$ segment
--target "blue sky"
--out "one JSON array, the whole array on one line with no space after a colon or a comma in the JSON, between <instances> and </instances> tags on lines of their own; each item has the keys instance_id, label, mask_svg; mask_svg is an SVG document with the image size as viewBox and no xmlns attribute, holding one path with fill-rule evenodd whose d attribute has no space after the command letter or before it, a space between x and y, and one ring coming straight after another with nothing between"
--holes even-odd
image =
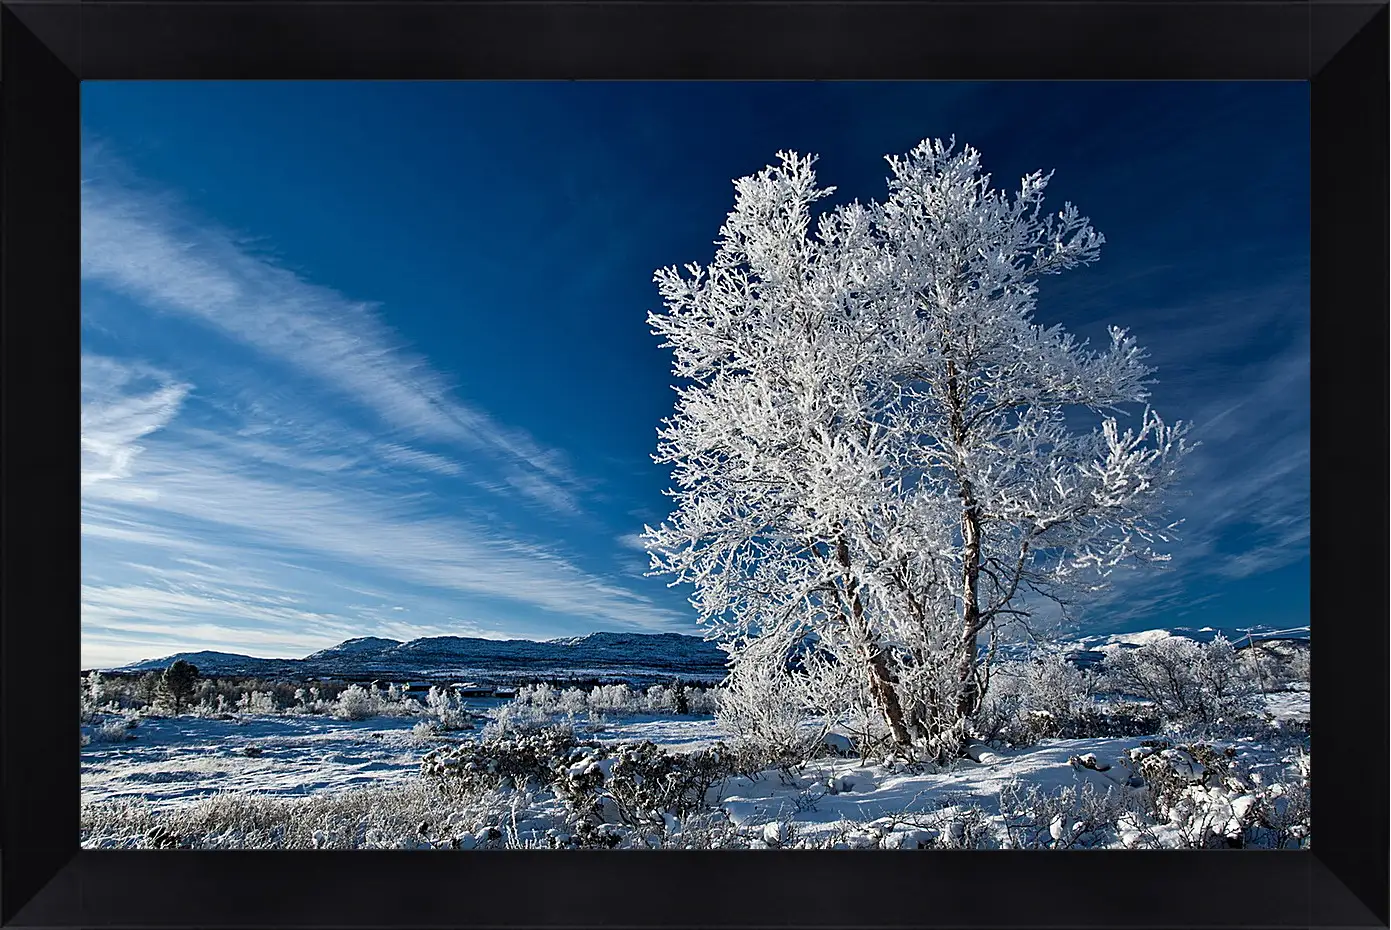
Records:
<instances>
[{"instance_id":1,"label":"blue sky","mask_svg":"<svg viewBox=\"0 0 1391 930\"><path fill-rule=\"evenodd\" d=\"M685 590L648 577L635 534L665 516L667 474L650 460L659 419L671 411L669 359L643 321L659 301L650 279L656 267L709 259L737 178L768 164L780 148L820 154L819 175L845 198L883 196L886 154L904 152L923 137L952 135L977 147L1001 187L1034 169L1056 169L1048 202L1074 201L1108 239L1098 265L1042 282L1037 318L1097 339L1111 323L1131 328L1159 368L1153 403L1166 418L1190 419L1201 442L1174 512L1187 519L1169 571L1128 577L1081 616L1089 629L1307 624L1309 492L1308 84L275 83L85 82L83 86L83 666L105 665L200 648L270 656L301 655L353 636L465 635L546 638L603 629L695 632Z\"/></svg>"}]
</instances>

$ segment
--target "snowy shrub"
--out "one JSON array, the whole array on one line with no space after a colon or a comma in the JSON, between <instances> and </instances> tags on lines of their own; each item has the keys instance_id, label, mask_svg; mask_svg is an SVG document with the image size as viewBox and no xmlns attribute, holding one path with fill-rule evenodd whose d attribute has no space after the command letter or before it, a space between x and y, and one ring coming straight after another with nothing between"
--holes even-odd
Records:
<instances>
[{"instance_id":1,"label":"snowy shrub","mask_svg":"<svg viewBox=\"0 0 1391 930\"><path fill-rule=\"evenodd\" d=\"M1001 844L991 817L980 805L960 796L948 795L941 798L934 809L925 811L905 811L881 817L871 822L850 822L840 828L836 835L822 845L835 849L847 848L876 849L999 849Z\"/></svg>"},{"instance_id":2,"label":"snowy shrub","mask_svg":"<svg viewBox=\"0 0 1391 930\"><path fill-rule=\"evenodd\" d=\"M115 717L108 719L95 728L91 734L92 741L103 743L115 743L122 742L136 738L129 731L134 728L134 718Z\"/></svg>"},{"instance_id":3,"label":"snowy shrub","mask_svg":"<svg viewBox=\"0 0 1391 930\"><path fill-rule=\"evenodd\" d=\"M573 752L579 745L572 729L565 727L550 727L529 733L493 738L486 733L480 740L426 753L421 762L421 774L432 777L450 777L467 783L491 787L522 787L531 782L544 788L554 782L562 764L568 765Z\"/></svg>"},{"instance_id":4,"label":"snowy shrub","mask_svg":"<svg viewBox=\"0 0 1391 930\"><path fill-rule=\"evenodd\" d=\"M642 704L644 711L657 714L677 714L677 691L662 685L653 685L647 689L644 694Z\"/></svg>"},{"instance_id":5,"label":"snowy shrub","mask_svg":"<svg viewBox=\"0 0 1391 930\"><path fill-rule=\"evenodd\" d=\"M738 660L731 663L730 671L718 692L717 722L743 752L762 759L766 764L791 769L798 767L817 753L829 725L823 718L817 726L804 726L810 713L805 701L805 684L782 660L783 651L769 638L747 646Z\"/></svg>"},{"instance_id":6,"label":"snowy shrub","mask_svg":"<svg viewBox=\"0 0 1391 930\"><path fill-rule=\"evenodd\" d=\"M599 713L619 713L630 712L634 709L641 706L629 686L621 683L610 685L600 685L591 690L589 697L589 706L591 711Z\"/></svg>"},{"instance_id":7,"label":"snowy shrub","mask_svg":"<svg viewBox=\"0 0 1391 930\"><path fill-rule=\"evenodd\" d=\"M1097 848L1118 845L1120 819L1137 806L1123 798L1118 787L1101 794L1092 782L1086 782L1080 787L1068 786L1053 794L1046 793L1035 785L1024 789L1015 782L1001 788L1000 808L1005 824L1008 847L1020 849L1054 849Z\"/></svg>"},{"instance_id":8,"label":"snowy shrub","mask_svg":"<svg viewBox=\"0 0 1391 930\"><path fill-rule=\"evenodd\" d=\"M1185 797L1189 788L1196 785L1219 784L1225 775L1233 752L1224 753L1204 744L1176 746L1167 740L1147 740L1129 753L1135 773L1142 779L1148 795L1148 809L1159 818L1167 818L1171 807Z\"/></svg>"},{"instance_id":9,"label":"snowy shrub","mask_svg":"<svg viewBox=\"0 0 1391 930\"><path fill-rule=\"evenodd\" d=\"M252 691L244 694L239 698L236 706L238 713L256 715L269 715L278 713L279 709L272 693L264 691Z\"/></svg>"},{"instance_id":10,"label":"snowy shrub","mask_svg":"<svg viewBox=\"0 0 1391 930\"><path fill-rule=\"evenodd\" d=\"M669 817L684 818L707 807L706 796L714 785L734 774L737 766L735 758L723 745L687 753L669 753L651 742L621 745L613 755L614 762L604 783L607 796L613 800L624 822L634 825L646 824L669 826Z\"/></svg>"},{"instance_id":11,"label":"snowy shrub","mask_svg":"<svg viewBox=\"0 0 1391 930\"><path fill-rule=\"evenodd\" d=\"M1310 836L1308 754L1297 750L1293 776L1268 782L1258 774L1240 770L1234 761L1235 749L1221 750L1202 743L1174 747L1167 741L1146 741L1130 753L1138 774L1144 779L1150 824L1134 818L1122 824L1126 845L1190 848L1280 848L1308 846Z\"/></svg>"},{"instance_id":12,"label":"snowy shrub","mask_svg":"<svg viewBox=\"0 0 1391 930\"><path fill-rule=\"evenodd\" d=\"M557 705L558 698L560 691L550 684L544 683L523 685L518 688L512 702L517 705L533 707L548 711L553 710Z\"/></svg>"},{"instance_id":13,"label":"snowy shrub","mask_svg":"<svg viewBox=\"0 0 1391 930\"><path fill-rule=\"evenodd\" d=\"M359 685L354 685L341 692L333 706L332 714L339 719L352 721L368 719L374 715L375 711L374 701L366 688Z\"/></svg>"},{"instance_id":14,"label":"snowy shrub","mask_svg":"<svg viewBox=\"0 0 1391 930\"><path fill-rule=\"evenodd\" d=\"M544 708L528 702L513 701L496 708L492 719L483 727L482 735L485 740L492 740L532 733L561 725L571 726L568 715L562 716L558 710Z\"/></svg>"},{"instance_id":15,"label":"snowy shrub","mask_svg":"<svg viewBox=\"0 0 1391 930\"><path fill-rule=\"evenodd\" d=\"M1183 637L1168 637L1131 649L1112 649L1103 661L1103 671L1109 687L1117 691L1152 701L1162 716L1174 722L1229 723L1255 712L1256 684L1242 666L1229 640L1219 636L1204 646Z\"/></svg>"},{"instance_id":16,"label":"snowy shrub","mask_svg":"<svg viewBox=\"0 0 1391 930\"><path fill-rule=\"evenodd\" d=\"M571 729L552 728L513 737L483 740L427 753L422 763L422 775L459 781L474 788L548 792L564 803L571 832L560 844L588 848L608 848L625 842L631 845L661 845L661 837L681 831L686 820L712 814L706 799L712 787L738 770L735 755L722 746L686 753L669 753L650 742L626 744L612 748L577 741Z\"/></svg>"},{"instance_id":17,"label":"snowy shrub","mask_svg":"<svg viewBox=\"0 0 1391 930\"><path fill-rule=\"evenodd\" d=\"M702 715L714 715L718 709L718 693L716 688L698 687L687 687L685 691L688 709L687 713Z\"/></svg>"},{"instance_id":18,"label":"snowy shrub","mask_svg":"<svg viewBox=\"0 0 1391 930\"><path fill-rule=\"evenodd\" d=\"M1027 708L1045 712L1057 719L1065 721L1075 719L1091 694L1091 684L1086 675L1062 655L1054 651L1025 664L1023 693Z\"/></svg>"},{"instance_id":19,"label":"snowy shrub","mask_svg":"<svg viewBox=\"0 0 1391 930\"><path fill-rule=\"evenodd\" d=\"M1025 721L1024 698L1018 686L1020 679L1008 674L998 674L992 675L991 684L973 720L973 731L978 738L988 743L1000 742L1019 746L1032 744L1036 738Z\"/></svg>"},{"instance_id":20,"label":"snowy shrub","mask_svg":"<svg viewBox=\"0 0 1391 930\"><path fill-rule=\"evenodd\" d=\"M1113 702L1103 705L1094 696L1097 684L1092 675L1076 667L1059 653L1048 653L1032 660L1001 662L993 668L985 698L973 721L974 736L986 742L1000 741L1015 746L1031 745L1044 738L1077 738L1152 734L1161 727L1158 715L1133 702Z\"/></svg>"},{"instance_id":21,"label":"snowy shrub","mask_svg":"<svg viewBox=\"0 0 1391 930\"><path fill-rule=\"evenodd\" d=\"M80 723L89 723L93 721L97 712L111 697L107 692L104 678L99 671L93 671L82 682L80 701Z\"/></svg>"},{"instance_id":22,"label":"snowy shrub","mask_svg":"<svg viewBox=\"0 0 1391 930\"><path fill-rule=\"evenodd\" d=\"M1088 696L1089 687L1082 673L1058 654L1051 653L1029 660L1000 663L992 669L988 689L973 722L973 729L978 737L987 741L999 739L1017 745L1026 745L1046 737L1059 737L1074 729Z\"/></svg>"},{"instance_id":23,"label":"snowy shrub","mask_svg":"<svg viewBox=\"0 0 1391 930\"><path fill-rule=\"evenodd\" d=\"M939 830L935 845L930 843L928 848L967 849L991 849L998 848L999 844L987 813L978 805L970 805L952 811L941 818L942 826Z\"/></svg>"},{"instance_id":24,"label":"snowy shrub","mask_svg":"<svg viewBox=\"0 0 1391 930\"><path fill-rule=\"evenodd\" d=\"M575 718L588 712L589 705L587 693L580 688L570 687L561 692L555 701L555 710L562 716L566 718Z\"/></svg>"},{"instance_id":25,"label":"snowy shrub","mask_svg":"<svg viewBox=\"0 0 1391 930\"><path fill-rule=\"evenodd\" d=\"M441 729L451 731L472 728L473 715L466 709L463 699L449 690L432 685L427 694L426 705ZM402 706L399 694L393 706Z\"/></svg>"},{"instance_id":26,"label":"snowy shrub","mask_svg":"<svg viewBox=\"0 0 1391 930\"><path fill-rule=\"evenodd\" d=\"M709 793L715 785L740 771L736 755L722 745L687 753L669 753L650 742L624 744L613 749L602 747L579 747L572 751L570 764L561 764L551 788L556 796L565 800L575 820L578 844L604 847L620 844L645 847L714 848L729 839L717 840L713 833L727 834L727 817L709 805ZM684 833L684 840L671 842Z\"/></svg>"},{"instance_id":27,"label":"snowy shrub","mask_svg":"<svg viewBox=\"0 0 1391 930\"><path fill-rule=\"evenodd\" d=\"M313 715L332 714L336 699L330 700L326 698L320 688L316 686L311 686L307 688L299 687L294 692L294 703L286 710L290 713L301 715Z\"/></svg>"},{"instance_id":28,"label":"snowy shrub","mask_svg":"<svg viewBox=\"0 0 1391 930\"><path fill-rule=\"evenodd\" d=\"M1307 766L1301 766L1302 770L1300 776L1255 789L1256 801L1251 810L1251 821L1246 827L1244 839L1247 846L1278 849L1309 847L1311 831L1310 814L1310 783ZM1301 761L1307 760L1308 756L1303 754Z\"/></svg>"},{"instance_id":29,"label":"snowy shrub","mask_svg":"<svg viewBox=\"0 0 1391 930\"><path fill-rule=\"evenodd\" d=\"M394 690L352 684L338 693L336 699L328 703L318 696L319 689L311 688L306 696L301 689L295 692L298 700L307 696L310 701L297 706L298 711L312 713L327 712L340 719L349 720L363 720L378 716L416 716L425 711L419 703L411 699L398 686ZM459 716L447 714L443 717L436 717L449 724L461 723ZM447 696L439 706L447 709L456 707L451 696Z\"/></svg>"},{"instance_id":30,"label":"snowy shrub","mask_svg":"<svg viewBox=\"0 0 1391 930\"><path fill-rule=\"evenodd\" d=\"M673 686L655 685L644 691L635 691L626 684L598 685L587 691L577 687L559 689L547 683L520 686L512 701L497 710L494 731L498 734L530 731L564 721L572 723L586 717L591 724L599 724L608 718L648 713L659 714L715 713L715 700L709 690L677 684Z\"/></svg>"},{"instance_id":31,"label":"snowy shrub","mask_svg":"<svg viewBox=\"0 0 1391 930\"><path fill-rule=\"evenodd\" d=\"M438 720L428 719L416 723L411 730L412 737L417 742L427 742L438 738L443 735L444 729Z\"/></svg>"},{"instance_id":32,"label":"snowy shrub","mask_svg":"<svg viewBox=\"0 0 1391 930\"><path fill-rule=\"evenodd\" d=\"M1276 639L1250 642L1238 649L1240 666L1254 679L1260 691L1267 693L1295 689L1307 688L1310 678L1310 650L1307 642Z\"/></svg>"}]
</instances>

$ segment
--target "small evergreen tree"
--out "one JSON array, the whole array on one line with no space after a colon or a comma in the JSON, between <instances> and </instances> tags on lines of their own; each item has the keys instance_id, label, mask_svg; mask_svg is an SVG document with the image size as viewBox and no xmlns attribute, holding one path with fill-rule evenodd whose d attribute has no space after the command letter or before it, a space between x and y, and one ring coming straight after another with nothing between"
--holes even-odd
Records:
<instances>
[{"instance_id":1,"label":"small evergreen tree","mask_svg":"<svg viewBox=\"0 0 1391 930\"><path fill-rule=\"evenodd\" d=\"M159 696L161 689L161 674L155 671L148 671L136 681L135 692L139 700L146 706L153 703Z\"/></svg>"},{"instance_id":2,"label":"small evergreen tree","mask_svg":"<svg viewBox=\"0 0 1391 930\"><path fill-rule=\"evenodd\" d=\"M185 660L177 660L165 670L160 680L160 689L162 694L167 697L172 704L175 716L179 714L185 701L193 694L198 675L198 668Z\"/></svg>"}]
</instances>

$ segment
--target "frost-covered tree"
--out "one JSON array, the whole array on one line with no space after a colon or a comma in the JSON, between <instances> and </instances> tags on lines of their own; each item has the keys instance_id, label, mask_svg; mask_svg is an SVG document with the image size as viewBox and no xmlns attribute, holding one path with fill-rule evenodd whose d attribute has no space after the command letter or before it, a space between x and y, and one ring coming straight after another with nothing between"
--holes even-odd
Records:
<instances>
[{"instance_id":1,"label":"frost-covered tree","mask_svg":"<svg viewBox=\"0 0 1391 930\"><path fill-rule=\"evenodd\" d=\"M986 684L978 637L1027 612L1025 595L1059 595L1065 586L1098 587L1112 568L1127 559L1163 559L1149 547L1167 537L1157 511L1185 450L1182 424L1167 425L1146 406L1128 430L1111 415L1147 401L1151 370L1134 338L1112 327L1109 347L1096 352L1061 329L1033 322L1037 279L1095 261L1103 240L1072 205L1044 214L1041 197L1050 175L1030 173L1012 196L993 190L975 149L927 140L903 157L891 157L886 201L844 204L822 212L813 229L813 207L834 189L817 187L812 157L780 152L780 163L735 182L736 196L710 265L662 268L654 276L666 307L647 319L673 353L678 386L674 415L663 422L655 461L673 466L675 510L667 522L645 533L654 571L694 585L692 604L737 665L746 645L771 635L797 649L828 650L863 678L896 744L922 743L938 757L961 751ZM757 660L782 664L794 657L760 648Z\"/></svg>"}]
</instances>

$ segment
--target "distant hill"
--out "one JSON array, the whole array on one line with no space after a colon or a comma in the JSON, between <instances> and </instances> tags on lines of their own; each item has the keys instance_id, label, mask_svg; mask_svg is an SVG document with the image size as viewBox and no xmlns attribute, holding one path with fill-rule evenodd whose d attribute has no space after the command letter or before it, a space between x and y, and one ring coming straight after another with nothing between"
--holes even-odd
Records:
<instances>
[{"instance_id":1,"label":"distant hill","mask_svg":"<svg viewBox=\"0 0 1391 930\"><path fill-rule=\"evenodd\" d=\"M699 637L677 634L601 633L546 641L489 639L449 636L423 638L406 642L376 637L354 638L302 658L275 659L216 652L179 653L110 670L116 672L160 671L181 658L196 665L202 674L232 676L305 678L467 680L483 683L508 683L523 680L598 678L639 682L662 681L678 676L691 680L719 680L724 676L725 654Z\"/></svg>"},{"instance_id":2,"label":"distant hill","mask_svg":"<svg viewBox=\"0 0 1391 930\"><path fill-rule=\"evenodd\" d=\"M691 681L717 681L725 675L725 654L712 643L690 635L598 632L586 635L548 640L497 640L452 636L428 637L405 642L379 637L354 638L299 659L260 658L212 651L180 653L109 670L117 673L162 670L180 658L195 664L202 674L272 678L320 678L449 681L507 684L531 680L597 679L625 680L639 685L681 677ZM1099 663L1109 648L1132 648L1173 635L1207 643L1221 631L1240 649L1252 642L1276 649L1307 648L1309 627L1287 629L1216 630L1179 628L1078 636L1060 642L1068 659L1081 667ZM1005 644L1000 647L1001 658L1018 657L1028 650L1025 644Z\"/></svg>"},{"instance_id":3,"label":"distant hill","mask_svg":"<svg viewBox=\"0 0 1391 930\"><path fill-rule=\"evenodd\" d=\"M1291 649L1308 648L1310 635L1309 626L1279 629L1265 627L1219 630L1209 627L1197 629L1189 628L1157 629L1123 633L1097 634L1077 637L1061 642L1066 658L1075 665L1085 668L1101 662L1107 651L1116 648L1131 649L1171 637L1185 638L1202 643L1210 642L1219 635L1225 636L1238 650L1254 645L1278 652L1288 653Z\"/></svg>"}]
</instances>

